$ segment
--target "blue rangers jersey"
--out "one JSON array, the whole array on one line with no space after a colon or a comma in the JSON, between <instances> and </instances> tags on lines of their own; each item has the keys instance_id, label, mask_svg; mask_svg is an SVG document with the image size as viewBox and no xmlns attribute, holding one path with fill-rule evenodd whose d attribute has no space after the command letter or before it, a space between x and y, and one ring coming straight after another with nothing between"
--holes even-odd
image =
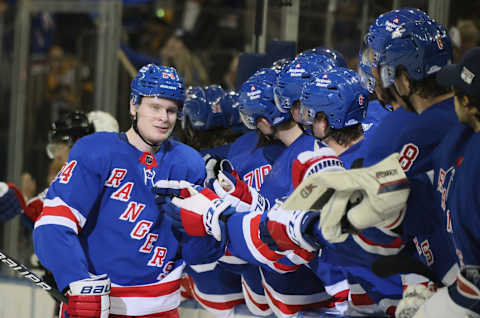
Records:
<instances>
[{"instance_id":1,"label":"blue rangers jersey","mask_svg":"<svg viewBox=\"0 0 480 318\"><path fill-rule=\"evenodd\" d=\"M235 151L231 152L228 158L239 175L240 178L247 183L247 185L259 191L266 177L272 169L272 166L277 159L282 153L286 147L281 142L275 142L256 149L256 145L259 139L255 131L251 133L248 133L238 139L242 141L241 143L236 141L232 146Z\"/></svg>"},{"instance_id":2,"label":"blue rangers jersey","mask_svg":"<svg viewBox=\"0 0 480 318\"><path fill-rule=\"evenodd\" d=\"M264 294L260 273L257 265L252 265L234 256L227 250L217 263L187 266L185 270L188 274L187 281L193 296L202 306L218 317L230 317L233 313L234 307L240 303L246 302L248 308L252 313L260 315L268 315L271 311ZM273 163L285 147L280 143L276 143L257 148L258 136L254 130L240 137L227 148L236 150L231 152L228 158L240 177L250 186L259 189L265 177L269 172ZM221 147L205 150L206 153L218 155L224 159L226 155L217 151Z\"/></svg>"},{"instance_id":3,"label":"blue rangers jersey","mask_svg":"<svg viewBox=\"0 0 480 318\"><path fill-rule=\"evenodd\" d=\"M156 154L143 153L128 142L125 134L109 133L95 133L77 141L71 151L67 162L50 187L45 200L42 214L35 224L34 235L35 251L43 265L53 273L60 290L67 288L69 283L89 277L89 273L96 274L108 274L112 282L111 299L111 313L123 315L142 315L170 310L178 307L180 281L183 265L182 257L188 254L197 259L203 255L204 262L211 261L207 252L216 245L216 241L194 238L184 239L182 251L169 223L155 203L152 188L157 180L185 180L200 185L205 177L204 162L198 152L183 144L170 140L165 141Z\"/></svg>"},{"instance_id":4,"label":"blue rangers jersey","mask_svg":"<svg viewBox=\"0 0 480 318\"><path fill-rule=\"evenodd\" d=\"M328 293L324 283L311 270L300 264L306 264L316 256L311 253L304 251L291 251L286 254L273 251L260 240L258 231L261 216L261 212L251 212L249 213L236 213L229 218L227 224L227 232L229 237L228 248L233 255L250 263L260 265L262 277L262 282L268 302L273 312L280 317L287 317L307 308L324 308L335 307L337 302L342 303L345 299L341 297L345 294L344 288L338 287L346 284L336 284L345 280L342 271L332 269L324 273L323 277L328 277L328 282L332 287ZM276 199L289 195L300 182L304 176L323 170L342 167L342 163L331 149L318 142L313 136L302 134L278 157L260 189L260 193L269 200L271 205L275 203ZM303 284L296 284L300 280Z\"/></svg>"},{"instance_id":5,"label":"blue rangers jersey","mask_svg":"<svg viewBox=\"0 0 480 318\"><path fill-rule=\"evenodd\" d=\"M402 108L400 108L386 115L378 126L365 141L366 152L364 165L369 166L378 162L395 152L400 153L400 164L408 176L424 173L432 170L432 156L433 151L448 131L448 127L455 125L457 121L454 109L453 98L448 98L436 104L432 105L419 115L414 113L410 113Z\"/></svg>"},{"instance_id":6,"label":"blue rangers jersey","mask_svg":"<svg viewBox=\"0 0 480 318\"><path fill-rule=\"evenodd\" d=\"M480 189L478 177L480 175L479 164L480 155L478 149L480 142L480 133L476 132L471 128L459 123L443 141L434 154L435 170L434 184L436 197L436 205L440 208L444 222L442 228L453 237L454 248L458 264L463 274L458 276L456 282L448 288L449 297L458 305L467 308L476 314L480 314L478 285L478 269L480 265L480 250L479 243L480 235L478 230L480 222L480 203L478 194Z\"/></svg>"},{"instance_id":7,"label":"blue rangers jersey","mask_svg":"<svg viewBox=\"0 0 480 318\"><path fill-rule=\"evenodd\" d=\"M364 132L364 136L369 136L381 122L385 116L391 112L383 107L378 100L370 100L368 104L366 116L362 122L362 127Z\"/></svg>"},{"instance_id":8,"label":"blue rangers jersey","mask_svg":"<svg viewBox=\"0 0 480 318\"><path fill-rule=\"evenodd\" d=\"M455 251L460 267L467 265L480 265L480 248L478 244L480 240L480 234L478 230L480 222L480 203L478 194L480 190L479 175L479 156L480 134L474 132L471 128L458 123L445 138L435 152L434 156L435 168L434 185L436 200L436 204L442 212L442 228L453 237Z\"/></svg>"}]
</instances>

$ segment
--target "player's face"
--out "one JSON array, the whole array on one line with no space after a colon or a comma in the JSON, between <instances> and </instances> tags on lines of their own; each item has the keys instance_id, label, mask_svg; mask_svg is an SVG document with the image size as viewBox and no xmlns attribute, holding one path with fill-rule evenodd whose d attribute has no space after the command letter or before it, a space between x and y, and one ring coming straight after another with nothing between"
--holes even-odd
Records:
<instances>
[{"instance_id":1,"label":"player's face","mask_svg":"<svg viewBox=\"0 0 480 318\"><path fill-rule=\"evenodd\" d=\"M274 133L274 129L273 128L265 118L259 118L257 121L257 127L261 132L262 134L266 136L270 136Z\"/></svg>"},{"instance_id":2,"label":"player's face","mask_svg":"<svg viewBox=\"0 0 480 318\"><path fill-rule=\"evenodd\" d=\"M314 137L321 139L325 137L326 133L327 122L323 119L317 113L317 115L312 123L311 130L312 128L312 133Z\"/></svg>"},{"instance_id":3,"label":"player's face","mask_svg":"<svg viewBox=\"0 0 480 318\"><path fill-rule=\"evenodd\" d=\"M162 142L168 138L172 132L177 118L178 110L179 112L178 105L173 101L168 99L153 97L142 97L140 105L136 106L131 105L130 109L132 116L136 116L137 120L137 125L140 132L149 142L156 144Z\"/></svg>"},{"instance_id":4,"label":"player's face","mask_svg":"<svg viewBox=\"0 0 480 318\"><path fill-rule=\"evenodd\" d=\"M465 97L463 100L459 98L455 95L454 100L455 107L455 111L460 122L461 122L468 125L471 122L472 114L469 113L468 108L465 104L467 103L465 99Z\"/></svg>"}]
</instances>

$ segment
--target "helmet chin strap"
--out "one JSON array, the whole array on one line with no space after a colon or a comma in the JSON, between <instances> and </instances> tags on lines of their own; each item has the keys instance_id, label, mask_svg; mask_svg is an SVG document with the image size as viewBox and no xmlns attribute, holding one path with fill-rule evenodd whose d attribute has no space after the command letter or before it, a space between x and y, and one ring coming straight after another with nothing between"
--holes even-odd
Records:
<instances>
[{"instance_id":1,"label":"helmet chin strap","mask_svg":"<svg viewBox=\"0 0 480 318\"><path fill-rule=\"evenodd\" d=\"M160 146L161 143L155 144L152 143L148 141L143 137L138 128L137 122L137 118L135 115L132 120L132 126L134 130L137 134L142 140L144 142L148 145L155 148Z\"/></svg>"}]
</instances>

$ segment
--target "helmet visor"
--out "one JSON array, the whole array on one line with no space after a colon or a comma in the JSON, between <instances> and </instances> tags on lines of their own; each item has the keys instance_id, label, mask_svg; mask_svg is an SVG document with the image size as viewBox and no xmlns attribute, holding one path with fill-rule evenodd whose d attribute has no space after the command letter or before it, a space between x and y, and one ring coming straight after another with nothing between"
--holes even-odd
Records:
<instances>
[{"instance_id":1,"label":"helmet visor","mask_svg":"<svg viewBox=\"0 0 480 318\"><path fill-rule=\"evenodd\" d=\"M255 130L257 128L256 125L256 118L255 118L250 114L248 114L244 112L242 112L242 108L240 106L239 112L240 118L243 123L247 128L251 130Z\"/></svg>"},{"instance_id":2,"label":"helmet visor","mask_svg":"<svg viewBox=\"0 0 480 318\"><path fill-rule=\"evenodd\" d=\"M302 101L300 101L299 110L299 116L300 124L305 125L312 125L313 122L315 118L316 113L314 109L312 108L311 108Z\"/></svg>"}]
</instances>

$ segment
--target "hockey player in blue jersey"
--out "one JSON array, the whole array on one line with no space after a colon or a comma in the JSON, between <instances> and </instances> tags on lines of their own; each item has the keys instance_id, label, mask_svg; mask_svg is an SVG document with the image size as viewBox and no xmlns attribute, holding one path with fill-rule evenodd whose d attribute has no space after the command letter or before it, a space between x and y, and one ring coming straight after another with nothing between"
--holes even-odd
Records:
<instances>
[{"instance_id":1,"label":"hockey player in blue jersey","mask_svg":"<svg viewBox=\"0 0 480 318\"><path fill-rule=\"evenodd\" d=\"M363 132L361 124L367 110L367 101L368 91L362 88L355 72L344 68L336 68L326 73L314 73L309 81L304 85L300 99L300 105L298 109L298 121L302 124L309 127L315 137L321 140L334 150L346 167L351 167L355 159L362 157ZM396 305L402 294L402 282L399 276L389 280L381 279L370 271L370 257L361 249L352 249L349 243L333 249L324 247L318 259L311 263L312 269L320 262L327 262L339 265L347 274L350 287L350 314L356 313L373 314L393 313ZM275 244L275 238L279 241L285 236L284 223L276 221L281 219L285 220L290 212L272 209L267 214L263 221L265 225L261 227L261 238L273 248L283 243ZM295 225L295 220L291 218L289 222ZM309 251L313 248L305 246Z\"/></svg>"},{"instance_id":2,"label":"hockey player in blue jersey","mask_svg":"<svg viewBox=\"0 0 480 318\"><path fill-rule=\"evenodd\" d=\"M433 186L436 194L435 203L441 210L444 221L442 226L452 235L460 269L455 283L447 287L443 287L433 294L424 288L418 287L405 297L398 309L397 315L404 317L428 318L433 317L480 317L480 286L478 277L480 276L480 253L477 242L479 241L478 226L480 218L480 209L477 198L479 189L477 177L480 173L478 166L479 157L478 152L480 124L480 62L480 48L477 47L467 52L457 64L445 66L437 75L437 81L441 84L447 86L453 86L455 94L455 110L460 123L451 127L449 133L435 151L433 156L435 173ZM417 310L425 299L429 299Z\"/></svg>"},{"instance_id":3,"label":"hockey player in blue jersey","mask_svg":"<svg viewBox=\"0 0 480 318\"><path fill-rule=\"evenodd\" d=\"M177 240L181 233L172 232L171 223L158 208L152 189L155 183L180 184L179 180L200 185L205 177L204 163L200 155L190 147L169 139L184 99L184 87L181 79L173 68L150 64L141 68L136 77L132 82L129 112L132 117L132 127L125 133L96 133L83 138L76 142L71 151L67 162L49 188L44 204L43 212L35 224L34 235L35 251L43 265L52 272L60 290L66 292L69 302L62 307L62 315L70 317L178 317L177 307L180 300L180 279L184 265L184 259L190 256L202 262L210 262L208 241L202 241L199 247L197 238L183 239L182 250Z\"/></svg>"},{"instance_id":4,"label":"hockey player in blue jersey","mask_svg":"<svg viewBox=\"0 0 480 318\"><path fill-rule=\"evenodd\" d=\"M225 209L223 204L212 206L213 217L206 217L207 210L194 203L195 197L212 198L211 194L204 193L182 201L175 199L167 205L168 215L177 222L178 226L195 235L209 234L219 238L228 234L228 250L234 255L252 264L257 264L261 266L263 282L267 299L274 313L280 317L289 317L299 311L314 308L326 309L345 302L347 292L338 285L328 288L327 284L344 280L343 272L331 270L330 275L331 282L322 282L307 268L301 265L311 260L313 256L306 252L281 254L270 249L258 238L258 223L263 212L275 199L289 194L308 171L317 170L341 169L342 165L332 150L317 143L314 137L304 134L297 124L292 121L288 112L280 112L274 104L273 95L274 71L266 68L255 73L241 88L240 97L240 114L247 127L261 130L263 134L278 139L288 146L275 163L260 189L260 194L237 181L230 182L231 190L225 194L225 190L219 192L227 202L231 202L236 207L247 205L249 213L231 213L231 208ZM291 282L302 281L302 284L293 286ZM179 205L185 209L180 209L172 203ZM203 231L195 230L200 225ZM217 200L213 195L213 202Z\"/></svg>"},{"instance_id":5,"label":"hockey player in blue jersey","mask_svg":"<svg viewBox=\"0 0 480 318\"><path fill-rule=\"evenodd\" d=\"M86 114L80 111L74 111L68 113L58 120L51 124L48 134L48 143L46 149L47 154L52 161L50 164L48 174L48 183L53 179L66 161L70 149L74 142L80 138L95 131L119 131L119 125L115 118L108 113L101 111L92 111ZM33 224L42 211L44 198L48 188L43 190L35 196L26 201L20 190L16 185L4 182L0 182L0 221L6 221L20 214L25 225L33 230Z\"/></svg>"}]
</instances>

